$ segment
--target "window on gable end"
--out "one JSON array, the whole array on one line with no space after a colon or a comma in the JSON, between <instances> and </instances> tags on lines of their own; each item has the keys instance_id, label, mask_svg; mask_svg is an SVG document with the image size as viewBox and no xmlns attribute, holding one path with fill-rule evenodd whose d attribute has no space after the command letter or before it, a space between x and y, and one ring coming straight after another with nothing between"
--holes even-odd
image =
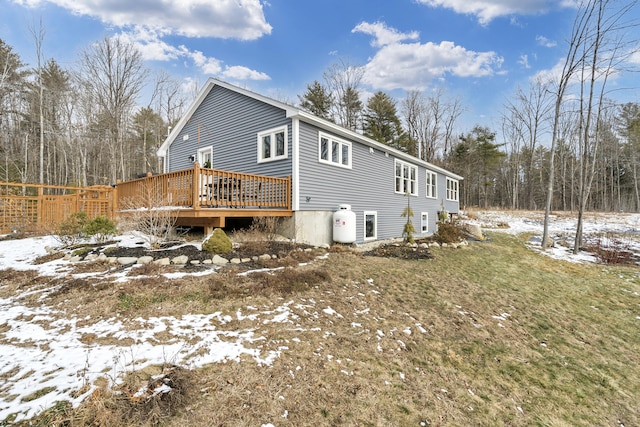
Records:
<instances>
[{"instance_id":1,"label":"window on gable end","mask_svg":"<svg viewBox=\"0 0 640 427\"><path fill-rule=\"evenodd\" d=\"M287 126L276 128L259 133L257 138L258 148L258 163L283 159L288 158L287 141Z\"/></svg>"}]
</instances>

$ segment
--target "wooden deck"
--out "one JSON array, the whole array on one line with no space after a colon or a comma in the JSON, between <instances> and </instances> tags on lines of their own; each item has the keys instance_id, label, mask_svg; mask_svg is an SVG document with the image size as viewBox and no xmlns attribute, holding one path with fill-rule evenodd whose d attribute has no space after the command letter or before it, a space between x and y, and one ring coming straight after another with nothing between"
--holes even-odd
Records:
<instances>
[{"instance_id":1,"label":"wooden deck","mask_svg":"<svg viewBox=\"0 0 640 427\"><path fill-rule=\"evenodd\" d=\"M215 227L225 227L227 218L246 218L270 216L275 217L292 217L291 202L291 177L281 178L202 168L195 164L193 168L124 182L118 182L116 186L70 187L0 182L0 234L23 231L53 231L59 224L73 213L83 211L90 217L105 216L114 220L140 208L169 210L176 219L176 225L203 227L208 230Z\"/></svg>"},{"instance_id":2,"label":"wooden deck","mask_svg":"<svg viewBox=\"0 0 640 427\"><path fill-rule=\"evenodd\" d=\"M280 178L212 169L202 168L196 163L193 168L146 177L126 182L119 182L116 187L117 191L116 203L119 215L126 215L128 210L140 208L160 208L175 207L176 225L199 226L208 229L225 226L227 218L236 217L249 218L259 216L274 216L283 217L292 216L291 203L291 177Z\"/></svg>"}]
</instances>

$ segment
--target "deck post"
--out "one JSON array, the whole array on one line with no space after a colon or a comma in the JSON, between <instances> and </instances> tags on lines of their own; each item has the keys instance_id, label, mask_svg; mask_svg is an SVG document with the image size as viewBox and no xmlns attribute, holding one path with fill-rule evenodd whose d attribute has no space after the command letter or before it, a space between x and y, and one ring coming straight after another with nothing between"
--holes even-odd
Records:
<instances>
[{"instance_id":1,"label":"deck post","mask_svg":"<svg viewBox=\"0 0 640 427\"><path fill-rule=\"evenodd\" d=\"M116 180L116 185L112 187L110 192L111 196L111 200L110 204L111 208L110 215L110 219L114 221L115 223L118 220L117 215L119 209L118 202L118 184L122 181L118 180Z\"/></svg>"},{"instance_id":2,"label":"deck post","mask_svg":"<svg viewBox=\"0 0 640 427\"><path fill-rule=\"evenodd\" d=\"M191 195L192 199L192 205L194 210L200 210L200 202L199 198L200 190L200 166L198 162L195 162L193 170L192 193Z\"/></svg>"}]
</instances>

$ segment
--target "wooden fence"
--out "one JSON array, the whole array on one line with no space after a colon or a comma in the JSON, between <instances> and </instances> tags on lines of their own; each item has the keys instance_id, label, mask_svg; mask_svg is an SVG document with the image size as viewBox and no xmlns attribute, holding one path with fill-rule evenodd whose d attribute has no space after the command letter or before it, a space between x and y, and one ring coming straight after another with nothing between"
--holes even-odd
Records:
<instances>
[{"instance_id":1,"label":"wooden fence","mask_svg":"<svg viewBox=\"0 0 640 427\"><path fill-rule=\"evenodd\" d=\"M111 219L116 219L115 189L109 186L76 187L0 182L0 233L43 231L50 231L71 215L78 212L84 212L91 218L99 216L105 216Z\"/></svg>"}]
</instances>

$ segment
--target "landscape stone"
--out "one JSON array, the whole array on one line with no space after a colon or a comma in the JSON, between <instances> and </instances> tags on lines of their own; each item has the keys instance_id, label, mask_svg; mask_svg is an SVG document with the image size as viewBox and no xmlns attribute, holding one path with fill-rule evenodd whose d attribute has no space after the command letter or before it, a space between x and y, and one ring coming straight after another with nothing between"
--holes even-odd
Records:
<instances>
[{"instance_id":1,"label":"landscape stone","mask_svg":"<svg viewBox=\"0 0 640 427\"><path fill-rule=\"evenodd\" d=\"M243 261L241 259L237 258L232 258L230 261L231 264L239 264Z\"/></svg>"},{"instance_id":2,"label":"landscape stone","mask_svg":"<svg viewBox=\"0 0 640 427\"><path fill-rule=\"evenodd\" d=\"M82 260L82 258L81 257L76 255L77 256L74 256L70 257L68 261L71 262L78 262Z\"/></svg>"},{"instance_id":3,"label":"landscape stone","mask_svg":"<svg viewBox=\"0 0 640 427\"><path fill-rule=\"evenodd\" d=\"M226 258L222 257L221 256L216 254L216 255L213 256L211 260L213 264L218 265L223 265L228 263L229 262Z\"/></svg>"},{"instance_id":4,"label":"landscape stone","mask_svg":"<svg viewBox=\"0 0 640 427\"><path fill-rule=\"evenodd\" d=\"M154 261L153 260L153 264L162 266L166 266L171 264L171 260L168 258L161 258Z\"/></svg>"},{"instance_id":5,"label":"landscape stone","mask_svg":"<svg viewBox=\"0 0 640 427\"><path fill-rule=\"evenodd\" d=\"M187 263L188 261L188 256L184 255L180 255L182 256L178 256L171 259L171 263L174 264L183 265Z\"/></svg>"},{"instance_id":6,"label":"landscape stone","mask_svg":"<svg viewBox=\"0 0 640 427\"><path fill-rule=\"evenodd\" d=\"M267 254L263 254L258 257L258 260L263 261L269 260L272 259L271 255Z\"/></svg>"},{"instance_id":7,"label":"landscape stone","mask_svg":"<svg viewBox=\"0 0 640 427\"><path fill-rule=\"evenodd\" d=\"M117 259L117 263L123 265L128 265L136 263L138 260L138 258L136 257L118 257Z\"/></svg>"},{"instance_id":8,"label":"landscape stone","mask_svg":"<svg viewBox=\"0 0 640 427\"><path fill-rule=\"evenodd\" d=\"M138 264L142 264L144 265L149 264L154 261L152 256L143 256L139 258L138 258L137 262Z\"/></svg>"}]
</instances>

